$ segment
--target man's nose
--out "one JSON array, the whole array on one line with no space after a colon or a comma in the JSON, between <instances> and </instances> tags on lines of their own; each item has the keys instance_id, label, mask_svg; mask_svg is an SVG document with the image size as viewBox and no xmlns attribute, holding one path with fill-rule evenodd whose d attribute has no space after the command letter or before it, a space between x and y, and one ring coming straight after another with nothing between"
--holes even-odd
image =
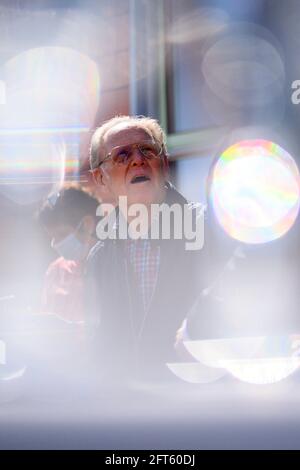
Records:
<instances>
[{"instance_id":1,"label":"man's nose","mask_svg":"<svg viewBox=\"0 0 300 470\"><path fill-rule=\"evenodd\" d=\"M131 161L132 165L143 165L145 161L145 157L141 151L138 147L136 147L132 150Z\"/></svg>"}]
</instances>

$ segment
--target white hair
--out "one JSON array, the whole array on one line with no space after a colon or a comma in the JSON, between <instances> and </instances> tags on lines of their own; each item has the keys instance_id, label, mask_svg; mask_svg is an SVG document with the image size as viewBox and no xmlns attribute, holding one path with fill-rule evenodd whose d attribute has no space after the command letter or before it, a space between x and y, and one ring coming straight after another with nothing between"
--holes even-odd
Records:
<instances>
[{"instance_id":1,"label":"white hair","mask_svg":"<svg viewBox=\"0 0 300 470\"><path fill-rule=\"evenodd\" d=\"M96 129L91 139L90 154L90 166L91 170L97 168L101 162L101 158L100 154L103 147L105 134L112 128L121 123L128 123L129 126L141 128L145 130L155 141L161 145L164 153L166 154L166 138L163 130L157 120L148 117L140 116L131 116L121 115L113 118L104 123L103 125Z\"/></svg>"}]
</instances>

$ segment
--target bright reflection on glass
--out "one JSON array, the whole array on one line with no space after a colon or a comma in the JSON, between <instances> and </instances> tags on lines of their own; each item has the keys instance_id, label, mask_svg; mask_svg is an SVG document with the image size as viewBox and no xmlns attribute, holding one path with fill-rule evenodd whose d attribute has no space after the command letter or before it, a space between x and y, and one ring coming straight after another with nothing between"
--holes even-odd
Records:
<instances>
[{"instance_id":1,"label":"bright reflection on glass","mask_svg":"<svg viewBox=\"0 0 300 470\"><path fill-rule=\"evenodd\" d=\"M188 352L197 360L208 367L224 367L220 364L225 360L242 359L252 357L262 346L265 340L265 337L244 338L222 339L209 340L189 341L183 342Z\"/></svg>"},{"instance_id":2,"label":"bright reflection on glass","mask_svg":"<svg viewBox=\"0 0 300 470\"><path fill-rule=\"evenodd\" d=\"M4 67L4 80L6 84L6 93L7 105L1 109L5 115L0 115L0 123L6 128L57 128L76 128L79 132L82 127L92 127L99 102L99 77L97 65L88 57L70 48L56 47L44 47L31 49L20 54L7 61Z\"/></svg>"},{"instance_id":3,"label":"bright reflection on glass","mask_svg":"<svg viewBox=\"0 0 300 470\"><path fill-rule=\"evenodd\" d=\"M45 196L48 192L60 187L63 182L67 172L77 172L79 168L77 159L66 161L66 146L60 137L49 135L43 136L34 136L30 135L24 136L20 139L11 140L4 139L0 148L0 192L10 199L19 204L25 205L33 203L38 201Z\"/></svg>"},{"instance_id":4,"label":"bright reflection on glass","mask_svg":"<svg viewBox=\"0 0 300 470\"><path fill-rule=\"evenodd\" d=\"M278 382L286 378L295 372L300 367L300 357L289 357L281 358L275 357L277 358L272 358L244 360L223 361L222 363L223 367L235 377L242 381L253 384L269 384Z\"/></svg>"},{"instance_id":5,"label":"bright reflection on glass","mask_svg":"<svg viewBox=\"0 0 300 470\"><path fill-rule=\"evenodd\" d=\"M3 68L6 98L5 104L0 106L0 133L1 137L0 156L0 191L15 202L22 204L29 204L37 202L49 192L54 190L62 184L65 179L76 180L79 176L82 140L93 125L99 102L99 76L97 64L86 56L70 48L54 47L44 47L27 50L7 61Z\"/></svg>"},{"instance_id":6,"label":"bright reflection on glass","mask_svg":"<svg viewBox=\"0 0 300 470\"><path fill-rule=\"evenodd\" d=\"M24 366L24 367L16 371L9 373L2 378L3 381L8 381L21 378L24 374L26 371L26 366Z\"/></svg>"},{"instance_id":7,"label":"bright reflection on glass","mask_svg":"<svg viewBox=\"0 0 300 470\"><path fill-rule=\"evenodd\" d=\"M175 364L167 364L168 367L176 376L185 381L193 383L207 383L215 381L229 373L241 381L253 384L269 384L278 382L286 378L295 372L300 366L300 335L289 335L289 336L229 338L224 339L189 341L184 342L186 349L198 362L181 363Z\"/></svg>"},{"instance_id":8,"label":"bright reflection on glass","mask_svg":"<svg viewBox=\"0 0 300 470\"><path fill-rule=\"evenodd\" d=\"M205 53L202 65L203 74L207 85L211 91L223 101L233 105L245 106L263 105L270 102L283 91L285 74L283 61L279 52L274 38L268 30L257 25L249 23L238 23L229 28L225 29L223 34L216 36L216 40L210 45Z\"/></svg>"},{"instance_id":9,"label":"bright reflection on glass","mask_svg":"<svg viewBox=\"0 0 300 470\"><path fill-rule=\"evenodd\" d=\"M201 7L203 8L197 8L185 14L181 14L175 21L174 19L170 26L170 30L167 37L168 42L175 44L184 44L205 39L206 39L211 35L216 34L225 29L229 21L229 14L223 10L215 8Z\"/></svg>"},{"instance_id":10,"label":"bright reflection on glass","mask_svg":"<svg viewBox=\"0 0 300 470\"><path fill-rule=\"evenodd\" d=\"M200 363L194 362L187 363L171 363L167 364L167 366L171 372L172 372L179 378L187 382L194 383L210 383L215 381L219 379L225 375L227 371L220 369L208 367Z\"/></svg>"},{"instance_id":11,"label":"bright reflection on glass","mask_svg":"<svg viewBox=\"0 0 300 470\"><path fill-rule=\"evenodd\" d=\"M292 227L298 214L300 198L299 189L299 173L295 161L285 150L273 142L262 140L249 140L236 143L224 151L214 167L211 191L211 200L217 219L225 231L233 238L243 242L252 244L268 242L280 238Z\"/></svg>"}]
</instances>

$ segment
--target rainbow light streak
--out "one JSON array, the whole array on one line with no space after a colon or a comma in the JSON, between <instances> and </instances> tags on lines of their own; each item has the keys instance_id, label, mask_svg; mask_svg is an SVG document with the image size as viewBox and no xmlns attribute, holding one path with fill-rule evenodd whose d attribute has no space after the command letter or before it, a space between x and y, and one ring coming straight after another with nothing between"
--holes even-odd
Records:
<instances>
[{"instance_id":1,"label":"rainbow light streak","mask_svg":"<svg viewBox=\"0 0 300 470\"><path fill-rule=\"evenodd\" d=\"M298 214L300 203L299 171L296 164L292 157L283 149L273 142L262 140L250 140L236 143L224 151L216 163L213 174L210 198L218 221L228 235L235 239L247 243L264 243L280 238L292 227Z\"/></svg>"},{"instance_id":2,"label":"rainbow light streak","mask_svg":"<svg viewBox=\"0 0 300 470\"><path fill-rule=\"evenodd\" d=\"M70 134L87 133L91 130L89 127L81 126L75 126L73 127L39 128L20 128L12 129L14 128L8 129L10 128L4 129L0 129L0 135L29 135L60 134Z\"/></svg>"},{"instance_id":3,"label":"rainbow light streak","mask_svg":"<svg viewBox=\"0 0 300 470\"><path fill-rule=\"evenodd\" d=\"M44 171L48 171L60 169L62 164L58 161L53 161L53 163L49 157L48 161L46 158L43 160L38 161L29 159L27 160L7 161L3 162L0 158L0 173L16 172L20 171L23 173L32 173ZM69 159L64 162L64 168L67 170L78 170L80 167L80 162L76 158L72 159Z\"/></svg>"}]
</instances>

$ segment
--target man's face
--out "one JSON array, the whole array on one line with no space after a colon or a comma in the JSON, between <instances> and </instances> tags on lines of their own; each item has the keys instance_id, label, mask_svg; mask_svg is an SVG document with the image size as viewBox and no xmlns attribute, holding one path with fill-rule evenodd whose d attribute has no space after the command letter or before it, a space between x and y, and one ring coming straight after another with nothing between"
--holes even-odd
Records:
<instances>
[{"instance_id":1,"label":"man's face","mask_svg":"<svg viewBox=\"0 0 300 470\"><path fill-rule=\"evenodd\" d=\"M95 242L93 235L95 228L95 223L94 216L88 214L82 218L80 222L75 225L60 223L49 225L45 228L51 238L51 246L62 256L68 259L79 260L84 259Z\"/></svg>"},{"instance_id":2,"label":"man's face","mask_svg":"<svg viewBox=\"0 0 300 470\"><path fill-rule=\"evenodd\" d=\"M165 195L165 183L168 172L167 158L164 154L159 158L149 159L143 156L137 147L133 147L131 157L127 163L123 164L114 164L110 158L102 164L100 168L96 170L96 179L102 186L106 194L110 194L112 201L118 206L119 196L127 196L128 205L136 203L150 204L163 202ZM108 131L104 138L104 146L101 156L101 161L116 147L120 147L143 142L153 143L151 136L142 128L131 126L126 123L121 123Z\"/></svg>"}]
</instances>

